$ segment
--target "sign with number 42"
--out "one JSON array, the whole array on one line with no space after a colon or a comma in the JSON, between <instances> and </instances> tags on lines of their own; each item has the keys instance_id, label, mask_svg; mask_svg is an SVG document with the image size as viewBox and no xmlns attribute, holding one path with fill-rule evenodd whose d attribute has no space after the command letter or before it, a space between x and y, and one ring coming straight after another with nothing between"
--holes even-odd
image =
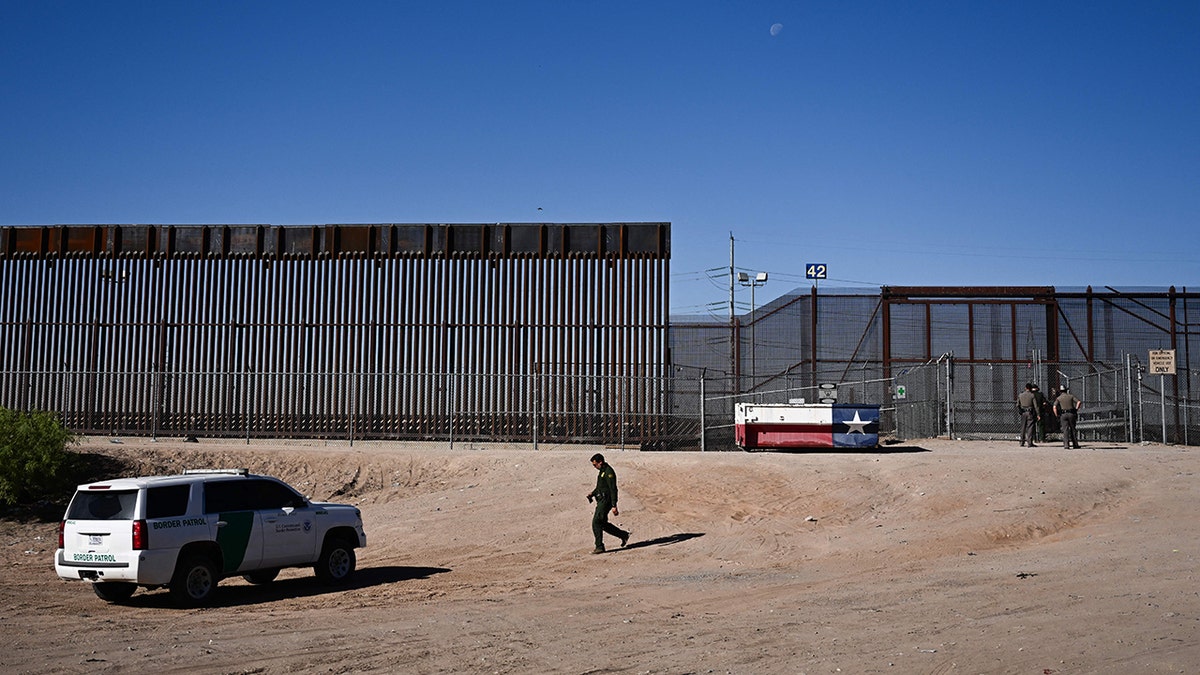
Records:
<instances>
[{"instance_id":1,"label":"sign with number 42","mask_svg":"<svg viewBox=\"0 0 1200 675\"><path fill-rule=\"evenodd\" d=\"M821 263L810 263L806 265L806 278L811 279L827 279L827 264Z\"/></svg>"}]
</instances>

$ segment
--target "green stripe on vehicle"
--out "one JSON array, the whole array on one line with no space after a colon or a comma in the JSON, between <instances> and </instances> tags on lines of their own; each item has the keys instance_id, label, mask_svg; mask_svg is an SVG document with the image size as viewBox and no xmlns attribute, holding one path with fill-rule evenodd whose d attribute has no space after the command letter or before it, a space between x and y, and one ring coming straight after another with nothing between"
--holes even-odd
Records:
<instances>
[{"instance_id":1,"label":"green stripe on vehicle","mask_svg":"<svg viewBox=\"0 0 1200 675\"><path fill-rule=\"evenodd\" d=\"M244 560L250 537L256 512L250 511L238 511L240 512L221 513L218 518L226 523L225 527L219 528L216 539L222 554L224 562L224 572L232 572L238 569Z\"/></svg>"}]
</instances>

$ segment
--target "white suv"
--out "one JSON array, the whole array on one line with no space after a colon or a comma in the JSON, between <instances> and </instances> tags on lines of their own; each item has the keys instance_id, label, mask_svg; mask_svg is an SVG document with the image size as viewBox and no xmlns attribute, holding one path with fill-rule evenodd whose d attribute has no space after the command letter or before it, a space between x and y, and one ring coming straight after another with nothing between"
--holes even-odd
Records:
<instances>
[{"instance_id":1,"label":"white suv","mask_svg":"<svg viewBox=\"0 0 1200 675\"><path fill-rule=\"evenodd\" d=\"M175 603L194 607L211 601L219 579L240 574L250 583L270 583L282 568L311 566L322 583L343 583L356 568L355 548L367 545L360 510L350 505L311 502L286 484L274 478L250 474L246 469L186 470L183 475L116 479L79 486L61 523L54 570L63 579L89 581L98 597L110 602L126 601L139 586L150 588L167 586Z\"/></svg>"}]
</instances>

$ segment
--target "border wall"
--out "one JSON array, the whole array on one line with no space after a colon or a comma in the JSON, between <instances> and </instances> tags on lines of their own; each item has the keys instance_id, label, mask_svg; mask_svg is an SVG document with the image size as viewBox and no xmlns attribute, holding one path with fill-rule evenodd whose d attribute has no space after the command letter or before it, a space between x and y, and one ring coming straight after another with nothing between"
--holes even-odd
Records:
<instances>
[{"instance_id":1,"label":"border wall","mask_svg":"<svg viewBox=\"0 0 1200 675\"><path fill-rule=\"evenodd\" d=\"M881 405L884 437L1016 438L1014 399L1027 380L1049 387L1068 380L1085 401L1085 438L1199 444L1196 293L1171 289L1057 289L1050 287L885 287L876 292L799 289L732 318L669 317L670 224L666 223L516 224L0 226L0 406L57 411L76 432L100 434L591 443L642 448L733 449L733 406L738 402L837 401ZM1172 350L1177 374L1161 377L1148 371L1149 350Z\"/></svg>"},{"instance_id":2,"label":"border wall","mask_svg":"<svg viewBox=\"0 0 1200 675\"><path fill-rule=\"evenodd\" d=\"M58 411L71 429L83 433L422 439L451 437L519 440L542 436L603 442L655 435L662 416L659 380L667 370L669 223L609 223L605 224L410 224L297 226L243 225L106 225L0 228L0 406Z\"/></svg>"}]
</instances>

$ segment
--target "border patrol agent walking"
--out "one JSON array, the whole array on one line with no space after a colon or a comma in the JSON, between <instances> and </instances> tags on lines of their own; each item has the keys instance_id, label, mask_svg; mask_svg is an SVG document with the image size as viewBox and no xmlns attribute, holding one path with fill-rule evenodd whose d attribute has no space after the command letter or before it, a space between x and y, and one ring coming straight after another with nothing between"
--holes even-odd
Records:
<instances>
[{"instance_id":1,"label":"border patrol agent walking","mask_svg":"<svg viewBox=\"0 0 1200 675\"><path fill-rule=\"evenodd\" d=\"M605 462L604 456L598 453L591 457L591 464L599 471L596 488L586 496L589 502L595 501L595 509L592 521L592 528L595 539L595 547L592 554L605 553L603 534L607 533L620 539L622 547L626 545L631 533L620 529L608 522L608 512L610 508L614 516L620 515L617 504L618 494L615 470Z\"/></svg>"}]
</instances>

